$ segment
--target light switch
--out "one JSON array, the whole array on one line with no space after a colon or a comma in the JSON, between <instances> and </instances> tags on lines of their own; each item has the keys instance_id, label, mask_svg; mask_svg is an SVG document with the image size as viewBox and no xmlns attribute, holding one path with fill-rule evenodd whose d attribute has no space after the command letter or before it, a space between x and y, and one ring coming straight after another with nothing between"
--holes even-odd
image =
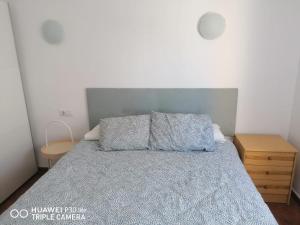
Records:
<instances>
[{"instance_id":1,"label":"light switch","mask_svg":"<svg viewBox=\"0 0 300 225\"><path fill-rule=\"evenodd\" d=\"M59 112L59 116L64 117L72 117L72 112L70 110L60 109Z\"/></svg>"}]
</instances>

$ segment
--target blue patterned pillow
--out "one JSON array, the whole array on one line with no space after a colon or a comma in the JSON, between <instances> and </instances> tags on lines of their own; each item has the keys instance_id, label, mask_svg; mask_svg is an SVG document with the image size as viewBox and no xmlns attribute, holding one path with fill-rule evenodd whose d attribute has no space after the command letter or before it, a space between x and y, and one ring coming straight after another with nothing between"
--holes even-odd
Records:
<instances>
[{"instance_id":1,"label":"blue patterned pillow","mask_svg":"<svg viewBox=\"0 0 300 225\"><path fill-rule=\"evenodd\" d=\"M101 119L99 124L100 128L100 132L99 141L100 150L104 151L123 150L140 150L149 148L150 119L150 115L138 115L136 116L131 116L117 117Z\"/></svg>"},{"instance_id":2,"label":"blue patterned pillow","mask_svg":"<svg viewBox=\"0 0 300 225\"><path fill-rule=\"evenodd\" d=\"M214 136L212 122L208 115L198 114L172 114L166 113L152 112L151 117L150 142L151 149L163 150L184 151L202 150L203 151L214 151Z\"/></svg>"}]
</instances>

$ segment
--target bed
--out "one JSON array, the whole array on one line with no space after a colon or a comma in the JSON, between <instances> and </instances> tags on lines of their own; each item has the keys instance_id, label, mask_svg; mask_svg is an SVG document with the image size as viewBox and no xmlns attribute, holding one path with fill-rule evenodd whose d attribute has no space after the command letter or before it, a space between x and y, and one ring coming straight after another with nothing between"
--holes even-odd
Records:
<instances>
[{"instance_id":1,"label":"bed","mask_svg":"<svg viewBox=\"0 0 300 225\"><path fill-rule=\"evenodd\" d=\"M237 151L231 141L226 142L215 145L215 152L175 152L143 150L121 151L113 151L105 152L97 150L99 144L95 141L81 141L71 152L66 155L48 172L38 181L5 212L0 217L0 224L4 225L19 224L17 225L48 224L131 225L136 224L179 225L222 225L226 224L239 225L272 225L278 224L247 174L238 156ZM180 93L177 97L176 104L172 103L174 96L178 94L178 90L154 89L127 90L113 89L89 89L87 94L91 128L95 125L98 118L110 115L121 114L143 113L150 110L157 110L179 111L178 102L182 101L184 110L209 113L223 126L227 135L234 133L237 93L237 89L202 89L184 90L180 89ZM201 103L190 106L185 105L187 99L202 98ZM127 106L130 101L135 103L129 107L132 111L124 110L123 103ZM221 105L232 108L221 113ZM167 101L158 103L155 96ZM120 101L117 105L113 104L115 99ZM100 105L105 108L99 110Z\"/></svg>"}]
</instances>

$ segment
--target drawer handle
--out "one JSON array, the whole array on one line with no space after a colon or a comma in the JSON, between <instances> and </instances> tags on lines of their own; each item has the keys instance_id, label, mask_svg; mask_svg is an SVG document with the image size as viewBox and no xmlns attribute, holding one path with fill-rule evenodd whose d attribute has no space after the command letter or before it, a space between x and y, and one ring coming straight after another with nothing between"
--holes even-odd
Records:
<instances>
[{"instance_id":1,"label":"drawer handle","mask_svg":"<svg viewBox=\"0 0 300 225\"><path fill-rule=\"evenodd\" d=\"M268 160L272 160L271 156L268 156L267 158Z\"/></svg>"},{"instance_id":2,"label":"drawer handle","mask_svg":"<svg viewBox=\"0 0 300 225\"><path fill-rule=\"evenodd\" d=\"M269 189L268 188L266 185L262 187L265 189Z\"/></svg>"},{"instance_id":3,"label":"drawer handle","mask_svg":"<svg viewBox=\"0 0 300 225\"><path fill-rule=\"evenodd\" d=\"M268 171L266 171L265 174L268 175L271 173Z\"/></svg>"}]
</instances>

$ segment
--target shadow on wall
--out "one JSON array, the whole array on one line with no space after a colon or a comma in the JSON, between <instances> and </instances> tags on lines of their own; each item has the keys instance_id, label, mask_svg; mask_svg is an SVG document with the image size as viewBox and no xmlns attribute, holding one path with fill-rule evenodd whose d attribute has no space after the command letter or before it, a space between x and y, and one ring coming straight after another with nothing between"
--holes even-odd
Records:
<instances>
[{"instance_id":1,"label":"shadow on wall","mask_svg":"<svg viewBox=\"0 0 300 225\"><path fill-rule=\"evenodd\" d=\"M300 62L299 60L298 73L298 77L296 85L295 92L294 102L292 114L291 123L290 127L289 140L298 150L299 152L300 148L300 98ZM295 175L293 188L294 186L294 191L300 198L300 155L298 151L298 156L297 157Z\"/></svg>"}]
</instances>

